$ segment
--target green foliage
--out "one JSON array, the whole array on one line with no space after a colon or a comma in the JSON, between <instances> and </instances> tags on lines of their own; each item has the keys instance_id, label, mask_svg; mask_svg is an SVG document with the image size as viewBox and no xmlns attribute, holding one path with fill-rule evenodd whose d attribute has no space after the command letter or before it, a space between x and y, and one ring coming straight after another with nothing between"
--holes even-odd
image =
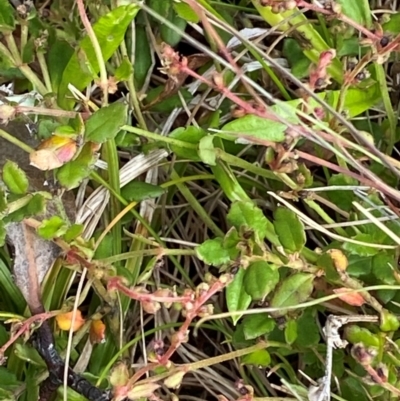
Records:
<instances>
[{"instance_id":1,"label":"green foliage","mask_svg":"<svg viewBox=\"0 0 400 401\"><path fill-rule=\"evenodd\" d=\"M238 230L252 231L258 241L268 238L272 242L275 244L279 244L279 242L272 224L263 214L261 210L251 201L240 201L233 203L227 216L227 221Z\"/></svg>"},{"instance_id":2,"label":"green foliage","mask_svg":"<svg viewBox=\"0 0 400 401\"><path fill-rule=\"evenodd\" d=\"M101 108L88 119L85 125L85 140L97 143L103 143L110 139L114 139L119 131L121 126L125 124L127 116L127 106L122 103L114 103L106 107Z\"/></svg>"},{"instance_id":3,"label":"green foliage","mask_svg":"<svg viewBox=\"0 0 400 401\"><path fill-rule=\"evenodd\" d=\"M20 169L16 163L11 161L7 161L4 165L2 173L2 178L9 191L14 194L19 195L23 195L27 193L28 188L29 184L28 179L25 173Z\"/></svg>"},{"instance_id":4,"label":"green foliage","mask_svg":"<svg viewBox=\"0 0 400 401\"><path fill-rule=\"evenodd\" d=\"M206 134L204 130L200 128L189 126L191 127L184 128L182 127L175 130L169 134L170 138L176 139L180 141L189 143L194 144L198 144L202 138L206 136ZM178 156L184 158L188 158L192 160L197 161L201 160L199 156L197 150L194 150L182 147L178 145L172 145L171 150Z\"/></svg>"},{"instance_id":5,"label":"green foliage","mask_svg":"<svg viewBox=\"0 0 400 401\"><path fill-rule=\"evenodd\" d=\"M244 269L239 269L235 276L233 281L228 285L226 292L226 301L229 312L235 312L245 310L248 308L251 302L251 297L245 290L243 282L244 282L245 273L246 273ZM240 315L232 316L234 326L239 320L241 316Z\"/></svg>"},{"instance_id":6,"label":"green foliage","mask_svg":"<svg viewBox=\"0 0 400 401\"><path fill-rule=\"evenodd\" d=\"M264 300L267 295L275 288L279 281L279 275L277 266L272 265L266 262L260 261L251 264L246 270L246 273L244 279L244 287L246 292L251 296L254 301L259 300Z\"/></svg>"},{"instance_id":7,"label":"green foliage","mask_svg":"<svg viewBox=\"0 0 400 401\"><path fill-rule=\"evenodd\" d=\"M277 308L282 308L282 311L274 312L274 316L283 316L288 312L283 308L291 306L292 307L301 303L307 300L311 294L313 288L314 275L306 273L295 273L282 281L280 285L271 300L270 307Z\"/></svg>"},{"instance_id":8,"label":"green foliage","mask_svg":"<svg viewBox=\"0 0 400 401\"><path fill-rule=\"evenodd\" d=\"M285 249L293 253L296 252L300 252L303 248L305 244L306 240L305 232L303 223L299 219L297 215L292 211L282 207L276 209L274 216L274 226L280 242Z\"/></svg>"},{"instance_id":9,"label":"green foliage","mask_svg":"<svg viewBox=\"0 0 400 401\"><path fill-rule=\"evenodd\" d=\"M68 189L72 189L77 187L84 179L88 177L93 168L96 159L93 153L92 148L90 143L87 143L81 150L77 158L67 163L60 168L57 172L57 178L62 186Z\"/></svg>"},{"instance_id":10,"label":"green foliage","mask_svg":"<svg viewBox=\"0 0 400 401\"><path fill-rule=\"evenodd\" d=\"M133 181L122 188L121 194L126 200L131 201L140 202L146 199L156 198L161 196L165 191L162 187L154 185L144 182L137 181Z\"/></svg>"},{"instance_id":11,"label":"green foliage","mask_svg":"<svg viewBox=\"0 0 400 401\"><path fill-rule=\"evenodd\" d=\"M271 361L271 357L268 351L266 350L258 350L258 351L251 353L247 355L242 358L242 363L245 365L254 365L258 367L266 367L270 365Z\"/></svg>"},{"instance_id":12,"label":"green foliage","mask_svg":"<svg viewBox=\"0 0 400 401\"><path fill-rule=\"evenodd\" d=\"M286 323L285 330L285 339L288 344L292 344L296 341L298 334L298 326L296 321L294 320L290 320Z\"/></svg>"},{"instance_id":13,"label":"green foliage","mask_svg":"<svg viewBox=\"0 0 400 401\"><path fill-rule=\"evenodd\" d=\"M246 139L246 136L253 138L261 139L266 141L279 142L283 141L285 137L284 133L286 126L279 122L272 121L268 119L249 114L245 116L232 121L223 126L222 129L226 134L222 136L227 139L234 139L238 141L242 138Z\"/></svg>"},{"instance_id":14,"label":"green foliage","mask_svg":"<svg viewBox=\"0 0 400 401\"><path fill-rule=\"evenodd\" d=\"M349 2L345 0L337 0L337 3L341 5L341 10L343 14L347 16L361 25L370 28L372 25L372 18L368 0L362 0L355 2Z\"/></svg>"},{"instance_id":15,"label":"green foliage","mask_svg":"<svg viewBox=\"0 0 400 401\"><path fill-rule=\"evenodd\" d=\"M5 0L0 0L0 29L3 31L11 31L14 29L15 25L14 15L12 7L9 1Z\"/></svg>"},{"instance_id":16,"label":"green foliage","mask_svg":"<svg viewBox=\"0 0 400 401\"><path fill-rule=\"evenodd\" d=\"M272 318L265 314L259 314L253 315L247 315L243 320L243 332L246 339L247 340L255 339L271 332L275 328L276 324Z\"/></svg>"},{"instance_id":17,"label":"green foliage","mask_svg":"<svg viewBox=\"0 0 400 401\"><path fill-rule=\"evenodd\" d=\"M54 216L47 220L44 220L38 228L38 232L41 237L45 239L50 240L56 237L58 237L66 233L68 228L67 224L65 223L63 219L58 216Z\"/></svg>"},{"instance_id":18,"label":"green foliage","mask_svg":"<svg viewBox=\"0 0 400 401\"><path fill-rule=\"evenodd\" d=\"M229 250L224 247L223 238L216 238L214 239L210 239L202 243L196 250L198 257L203 261L208 264L216 266L229 262L231 258Z\"/></svg>"},{"instance_id":19,"label":"green foliage","mask_svg":"<svg viewBox=\"0 0 400 401\"><path fill-rule=\"evenodd\" d=\"M73 105L72 101L68 99L68 85L73 84L79 91L84 88L94 79L100 68L90 38L87 36L80 41L78 49L69 61L63 72L62 78L58 90L58 102L60 106L70 110ZM93 29L100 45L103 58L105 62L114 54L123 39L128 26L139 10L136 5L131 4L126 6L121 6L104 15L94 24ZM82 71L83 63L86 68Z\"/></svg>"}]
</instances>

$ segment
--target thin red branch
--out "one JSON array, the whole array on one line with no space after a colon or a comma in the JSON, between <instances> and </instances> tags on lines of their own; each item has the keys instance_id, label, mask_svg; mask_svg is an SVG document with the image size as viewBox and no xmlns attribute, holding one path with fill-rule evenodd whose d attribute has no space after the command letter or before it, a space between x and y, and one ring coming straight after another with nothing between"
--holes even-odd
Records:
<instances>
[{"instance_id":1,"label":"thin red branch","mask_svg":"<svg viewBox=\"0 0 400 401\"><path fill-rule=\"evenodd\" d=\"M57 315L60 311L54 311L52 312L48 312L37 314L25 320L15 334L11 335L10 339L0 348L0 364L4 357L4 355L7 349L20 337L31 330L33 325L40 324L49 319Z\"/></svg>"}]
</instances>

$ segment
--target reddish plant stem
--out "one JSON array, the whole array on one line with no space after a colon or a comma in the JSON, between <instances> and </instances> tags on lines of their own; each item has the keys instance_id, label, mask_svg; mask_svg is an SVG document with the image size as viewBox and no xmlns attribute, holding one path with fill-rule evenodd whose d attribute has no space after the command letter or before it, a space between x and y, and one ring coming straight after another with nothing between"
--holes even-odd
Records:
<instances>
[{"instance_id":1,"label":"reddish plant stem","mask_svg":"<svg viewBox=\"0 0 400 401\"><path fill-rule=\"evenodd\" d=\"M201 311L201 309L210 298L225 287L231 280L216 280L211 286L208 291L203 292L195 299L191 301L191 307L186 309L187 312L185 320L174 336L171 344L167 351L160 357L158 363L151 363L142 368L133 375L126 385L119 389L120 392L128 392L139 379L148 372L158 366L167 364L172 356L179 347L187 338L189 328L194 318L198 316Z\"/></svg>"},{"instance_id":2,"label":"reddish plant stem","mask_svg":"<svg viewBox=\"0 0 400 401\"><path fill-rule=\"evenodd\" d=\"M353 178L368 186L375 187L375 183L372 181L365 178L360 175L343 168L335 164L328 161L302 151L296 150L293 154L293 156L298 156L303 159L307 160L319 165L327 167L333 170Z\"/></svg>"},{"instance_id":3,"label":"reddish plant stem","mask_svg":"<svg viewBox=\"0 0 400 401\"><path fill-rule=\"evenodd\" d=\"M52 312L48 312L37 314L31 317L26 319L21 325L21 326L16 333L12 335L10 339L0 348L0 360L8 348L20 337L26 332L27 332L31 329L31 325L36 324L41 324L46 320L51 318L57 315L60 311L54 311Z\"/></svg>"},{"instance_id":4,"label":"reddish plant stem","mask_svg":"<svg viewBox=\"0 0 400 401\"><path fill-rule=\"evenodd\" d=\"M243 76L243 72L237 64L221 38L215 29L209 21L203 9L198 5L196 1L190 0L185 0L192 8L200 16L202 23L204 29L216 43L221 53L224 57L229 63L232 67L237 75L241 78ZM259 96L253 88L246 82L243 79L242 82L246 89L253 97L256 100L260 107L264 107L263 103Z\"/></svg>"},{"instance_id":5,"label":"reddish plant stem","mask_svg":"<svg viewBox=\"0 0 400 401\"><path fill-rule=\"evenodd\" d=\"M215 84L192 70L182 63L181 62L180 67L181 71L187 74L213 88L218 91L231 100L243 109L246 113L251 114L274 121L280 122L278 118L273 114L265 110L261 110L254 107L249 104L233 93L221 83L222 84ZM217 76L217 80L218 78L221 76Z\"/></svg>"},{"instance_id":6,"label":"reddish plant stem","mask_svg":"<svg viewBox=\"0 0 400 401\"><path fill-rule=\"evenodd\" d=\"M297 0L297 7L305 9L309 11L313 11L318 13L335 17L339 20L351 26L363 34L368 38L374 41L379 41L379 37L368 29L361 25L356 22L342 13L336 13L332 10L327 9L319 6L315 4L311 4L303 0Z\"/></svg>"}]
</instances>

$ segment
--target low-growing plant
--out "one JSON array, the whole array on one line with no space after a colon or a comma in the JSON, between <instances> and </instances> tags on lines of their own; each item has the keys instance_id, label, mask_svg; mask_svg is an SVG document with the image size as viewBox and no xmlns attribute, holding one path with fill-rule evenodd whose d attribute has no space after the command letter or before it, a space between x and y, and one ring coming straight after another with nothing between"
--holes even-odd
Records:
<instances>
[{"instance_id":1,"label":"low-growing plant","mask_svg":"<svg viewBox=\"0 0 400 401\"><path fill-rule=\"evenodd\" d=\"M398 253L400 243L398 142L400 18L396 1L208 0L11 1L0 0L0 120L0 247L0 400L211 400L388 400L399 396L399 282Z\"/></svg>"}]
</instances>

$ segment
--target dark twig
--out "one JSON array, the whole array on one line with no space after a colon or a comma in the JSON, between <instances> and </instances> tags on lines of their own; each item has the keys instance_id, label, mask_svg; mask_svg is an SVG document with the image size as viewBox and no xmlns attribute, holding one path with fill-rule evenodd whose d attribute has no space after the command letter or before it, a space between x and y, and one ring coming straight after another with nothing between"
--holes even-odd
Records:
<instances>
[{"instance_id":1,"label":"dark twig","mask_svg":"<svg viewBox=\"0 0 400 401\"><path fill-rule=\"evenodd\" d=\"M44 360L49 370L49 377L42 385L40 391L40 401L47 401L52 394L63 382L64 366L65 368L64 362L59 355L55 347L54 339L48 322L43 322L33 336L32 342L35 347ZM68 370L68 386L91 401L110 401L112 397L109 391L102 390L93 385L88 381L77 374L71 369Z\"/></svg>"}]
</instances>

